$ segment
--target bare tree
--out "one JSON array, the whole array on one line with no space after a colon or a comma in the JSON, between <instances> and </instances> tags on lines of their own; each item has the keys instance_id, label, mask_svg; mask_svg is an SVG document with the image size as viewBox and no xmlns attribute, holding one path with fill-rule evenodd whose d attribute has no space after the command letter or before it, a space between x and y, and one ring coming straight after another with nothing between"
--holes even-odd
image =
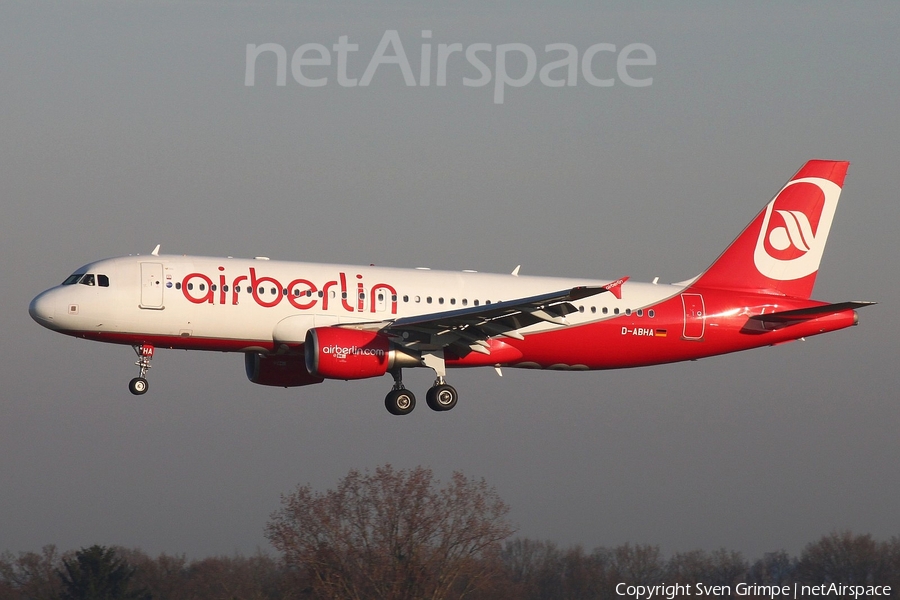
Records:
<instances>
[{"instance_id":1,"label":"bare tree","mask_svg":"<svg viewBox=\"0 0 900 600\"><path fill-rule=\"evenodd\" d=\"M784 550L767 553L761 558L754 562L749 571L747 581L767 585L784 585L793 583L798 560L791 556Z\"/></svg>"},{"instance_id":2,"label":"bare tree","mask_svg":"<svg viewBox=\"0 0 900 600\"><path fill-rule=\"evenodd\" d=\"M487 584L500 568L497 558L501 542L514 531L506 519L509 508L485 481L468 479L460 472L454 472L446 486L439 487L430 469L395 470L387 464L373 473L351 470L334 489L323 493L314 492L309 486L300 486L292 493L282 497L282 508L273 514L266 528L267 537L283 557L288 566L308 573L313 596L323 598L376 598L389 599L462 597Z\"/></svg>"},{"instance_id":3,"label":"bare tree","mask_svg":"<svg viewBox=\"0 0 900 600\"><path fill-rule=\"evenodd\" d=\"M57 570L61 565L62 558L54 545L48 545L43 547L40 554L33 552L22 552L16 557L6 551L0 558L0 599L45 600L58 600L62 584L56 574Z\"/></svg>"},{"instance_id":4,"label":"bare tree","mask_svg":"<svg viewBox=\"0 0 900 600\"><path fill-rule=\"evenodd\" d=\"M702 583L708 586L716 585L729 586L745 581L749 565L740 553L720 549L710 553L702 550L675 553L667 562L667 581L674 583Z\"/></svg>"},{"instance_id":5,"label":"bare tree","mask_svg":"<svg viewBox=\"0 0 900 600\"><path fill-rule=\"evenodd\" d=\"M652 546L648 544L637 544L633 546L629 543L614 548L614 577L619 580L634 584L653 585L663 582L665 571L665 563L658 546Z\"/></svg>"},{"instance_id":6,"label":"bare tree","mask_svg":"<svg viewBox=\"0 0 900 600\"><path fill-rule=\"evenodd\" d=\"M832 533L813 543L808 544L801 555L797 568L798 578L802 583L882 584L892 573L889 554L889 543L882 544L874 540L870 534L862 535L855 535L848 531Z\"/></svg>"}]
</instances>

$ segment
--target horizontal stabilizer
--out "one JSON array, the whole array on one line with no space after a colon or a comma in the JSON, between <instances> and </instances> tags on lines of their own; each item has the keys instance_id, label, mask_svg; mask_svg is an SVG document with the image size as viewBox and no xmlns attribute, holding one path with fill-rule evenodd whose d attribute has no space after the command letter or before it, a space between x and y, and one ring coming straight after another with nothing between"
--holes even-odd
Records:
<instances>
[{"instance_id":1,"label":"horizontal stabilizer","mask_svg":"<svg viewBox=\"0 0 900 600\"><path fill-rule=\"evenodd\" d=\"M871 305L877 303L864 301L849 301L805 308L751 316L742 330L746 333L758 333L775 330L800 323Z\"/></svg>"},{"instance_id":2,"label":"horizontal stabilizer","mask_svg":"<svg viewBox=\"0 0 900 600\"><path fill-rule=\"evenodd\" d=\"M749 319L768 323L789 323L814 319L826 315L876 304L875 302L859 301L850 301L819 306L759 315L750 317Z\"/></svg>"}]
</instances>

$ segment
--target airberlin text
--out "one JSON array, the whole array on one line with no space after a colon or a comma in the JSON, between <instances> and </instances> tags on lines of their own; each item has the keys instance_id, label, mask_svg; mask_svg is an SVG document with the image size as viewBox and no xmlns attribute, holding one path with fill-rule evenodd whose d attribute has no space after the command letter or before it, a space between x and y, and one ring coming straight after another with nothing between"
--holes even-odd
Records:
<instances>
[{"instance_id":1,"label":"airberlin text","mask_svg":"<svg viewBox=\"0 0 900 600\"><path fill-rule=\"evenodd\" d=\"M258 275L254 267L249 268L249 275L238 275L229 281L224 273L225 269L221 265L216 279L202 273L189 273L181 281L181 290L187 300L196 304L238 305L241 296L251 297L256 304L265 308L272 308L285 301L298 310L309 310L317 307L324 311L333 309L356 313L368 311L372 313L389 310L391 314L397 314L397 293L394 287L386 283L377 283L367 288L363 281L363 275L356 274L355 290L350 290L347 273L339 272L334 280L318 284L306 278L296 278L285 284L272 277ZM339 288L340 297L336 296Z\"/></svg>"},{"instance_id":2,"label":"airberlin text","mask_svg":"<svg viewBox=\"0 0 900 600\"><path fill-rule=\"evenodd\" d=\"M326 355L332 355L339 360L343 360L350 356L370 356L383 357L385 353L383 349L379 348L370 348L355 346L343 347L336 345L325 346L321 348L321 352Z\"/></svg>"}]
</instances>

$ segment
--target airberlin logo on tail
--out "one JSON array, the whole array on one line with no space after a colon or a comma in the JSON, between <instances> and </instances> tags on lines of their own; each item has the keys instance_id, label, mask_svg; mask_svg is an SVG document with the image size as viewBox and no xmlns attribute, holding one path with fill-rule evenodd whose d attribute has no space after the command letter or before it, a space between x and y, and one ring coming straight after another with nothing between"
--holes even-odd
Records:
<instances>
[{"instance_id":1,"label":"airberlin logo on tail","mask_svg":"<svg viewBox=\"0 0 900 600\"><path fill-rule=\"evenodd\" d=\"M826 179L813 177L808 177L790 181L767 206L754 253L754 262L760 273L771 279L784 281L799 279L815 273L818 269L841 191L838 185Z\"/></svg>"},{"instance_id":2,"label":"airberlin logo on tail","mask_svg":"<svg viewBox=\"0 0 900 600\"><path fill-rule=\"evenodd\" d=\"M784 252L792 249L804 253L809 252L815 240L815 235L812 230L812 226L804 213L798 210L774 210L784 220L784 226L772 229L769 234L768 241L772 248L779 252Z\"/></svg>"}]
</instances>

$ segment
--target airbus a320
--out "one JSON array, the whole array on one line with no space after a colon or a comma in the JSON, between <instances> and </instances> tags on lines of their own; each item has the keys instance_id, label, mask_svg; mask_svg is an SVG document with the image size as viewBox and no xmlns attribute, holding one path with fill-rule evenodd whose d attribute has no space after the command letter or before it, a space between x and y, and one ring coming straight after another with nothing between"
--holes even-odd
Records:
<instances>
[{"instance_id":1,"label":"airbus a320","mask_svg":"<svg viewBox=\"0 0 900 600\"><path fill-rule=\"evenodd\" d=\"M413 411L417 397L403 385L403 368L428 368L435 373L434 385L425 393L428 407L443 412L456 406L459 394L446 380L449 367L504 367L580 371L634 367L690 360L796 340L858 324L857 308L873 303L857 301L830 303L810 299L849 163L814 159L802 167L707 270L690 280L672 284L632 282L628 277L593 279L519 276L518 268L510 275L276 261L265 258L246 259L161 255L158 247L151 254L104 259L79 267L59 285L36 296L28 307L31 317L45 328L74 337L134 347L139 373L128 385L134 395L148 391L147 373L156 348L234 352L243 353L248 380L261 385L291 387L322 383L325 379L350 380L392 375L393 384L384 401L388 411L399 416Z\"/></svg>"}]
</instances>

